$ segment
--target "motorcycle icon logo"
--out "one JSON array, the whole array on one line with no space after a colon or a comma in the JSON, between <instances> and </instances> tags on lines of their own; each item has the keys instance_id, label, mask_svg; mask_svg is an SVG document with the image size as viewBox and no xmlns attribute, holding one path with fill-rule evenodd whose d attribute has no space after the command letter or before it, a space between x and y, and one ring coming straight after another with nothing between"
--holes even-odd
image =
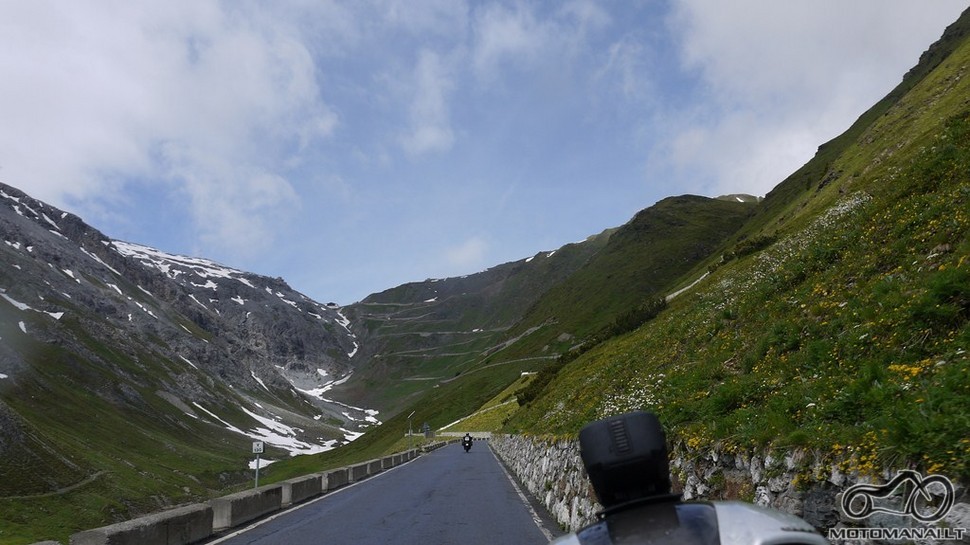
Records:
<instances>
[{"instance_id":1,"label":"motorcycle icon logo","mask_svg":"<svg viewBox=\"0 0 970 545\"><path fill-rule=\"evenodd\" d=\"M843 494L841 500L842 511L849 517L855 519L863 519L875 513L884 513L894 515L909 516L921 522L935 522L945 517L953 506L955 495L953 484L947 477L940 475L929 475L924 478L919 472L912 470L901 470L895 477L884 485L858 484L849 487ZM896 490L903 486L900 496L902 500L902 509L898 510L876 504L874 500L881 500L893 497ZM934 503L934 497L943 496L939 503Z\"/></svg>"}]
</instances>

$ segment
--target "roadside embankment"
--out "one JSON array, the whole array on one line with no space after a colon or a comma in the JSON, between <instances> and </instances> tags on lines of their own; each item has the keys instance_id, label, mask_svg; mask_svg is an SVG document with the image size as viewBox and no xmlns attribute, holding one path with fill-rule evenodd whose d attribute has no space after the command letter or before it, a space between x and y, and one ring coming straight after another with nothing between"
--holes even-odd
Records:
<instances>
[{"instance_id":1,"label":"roadside embankment","mask_svg":"<svg viewBox=\"0 0 970 545\"><path fill-rule=\"evenodd\" d=\"M739 452L701 451L675 446L670 457L671 476L675 491L680 492L685 500L741 500L776 509L801 517L825 534L830 528L916 528L928 526L909 516L875 513L863 520L853 520L843 513L839 505L843 492L851 486L862 483L889 482L898 472L894 470L883 470L874 475L856 470L856 461L850 456L833 461L818 453L804 450ZM494 434L490 442L493 449L533 496L545 506L563 528L574 531L592 522L600 509L582 463L578 440L533 436L511 436ZM963 543L970 543L970 495L964 483L954 482L953 503L946 516L934 524L941 528L968 529L963 535ZM936 498L937 503L946 499Z\"/></svg>"},{"instance_id":2,"label":"roadside embankment","mask_svg":"<svg viewBox=\"0 0 970 545\"><path fill-rule=\"evenodd\" d=\"M70 536L70 545L187 545L200 542L289 507L315 498L415 459L421 454L445 446L445 441L355 465L309 475L216 498L204 503L189 505L90 530L79 532ZM56 545L58 542L44 541L44 545Z\"/></svg>"}]
</instances>

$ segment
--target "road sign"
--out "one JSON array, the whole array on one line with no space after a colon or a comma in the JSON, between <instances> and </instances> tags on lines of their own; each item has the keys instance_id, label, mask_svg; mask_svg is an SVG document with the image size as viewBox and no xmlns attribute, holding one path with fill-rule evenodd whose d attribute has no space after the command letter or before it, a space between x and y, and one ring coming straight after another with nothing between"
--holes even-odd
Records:
<instances>
[{"instance_id":1,"label":"road sign","mask_svg":"<svg viewBox=\"0 0 970 545\"><path fill-rule=\"evenodd\" d=\"M260 454L262 454L264 450L264 441L254 441L252 451L256 456L255 479L254 487L258 487L259 478L260 462Z\"/></svg>"}]
</instances>

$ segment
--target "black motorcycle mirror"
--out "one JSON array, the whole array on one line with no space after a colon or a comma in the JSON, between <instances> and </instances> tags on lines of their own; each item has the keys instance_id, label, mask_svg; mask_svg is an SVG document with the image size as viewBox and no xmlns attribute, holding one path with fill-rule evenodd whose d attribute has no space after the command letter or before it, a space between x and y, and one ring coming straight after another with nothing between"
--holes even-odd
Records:
<instances>
[{"instance_id":1,"label":"black motorcycle mirror","mask_svg":"<svg viewBox=\"0 0 970 545\"><path fill-rule=\"evenodd\" d=\"M797 544L826 545L827 541L803 520L788 514L741 502L680 502L680 495L672 494L665 434L658 418L652 413L639 411L608 418L588 424L579 434L581 457L598 500L606 509L598 515L600 521L553 541L553 545L572 545L581 544L604 545L620 544L749 545Z\"/></svg>"}]
</instances>

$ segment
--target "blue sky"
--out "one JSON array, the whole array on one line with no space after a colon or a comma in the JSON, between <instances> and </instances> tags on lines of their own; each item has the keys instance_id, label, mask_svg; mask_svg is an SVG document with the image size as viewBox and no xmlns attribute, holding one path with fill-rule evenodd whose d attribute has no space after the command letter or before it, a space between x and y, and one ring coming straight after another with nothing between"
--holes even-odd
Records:
<instances>
[{"instance_id":1,"label":"blue sky","mask_svg":"<svg viewBox=\"0 0 970 545\"><path fill-rule=\"evenodd\" d=\"M565 1L543 2L432 0L171 1L167 2L2 0L0 8L0 180L76 214L109 236L288 280L290 285L318 301L345 304L405 282L466 274L555 248L627 222L636 212L667 196L689 193L711 196L740 192L763 195L892 88L968 4L950 0L773 0Z\"/></svg>"}]
</instances>

